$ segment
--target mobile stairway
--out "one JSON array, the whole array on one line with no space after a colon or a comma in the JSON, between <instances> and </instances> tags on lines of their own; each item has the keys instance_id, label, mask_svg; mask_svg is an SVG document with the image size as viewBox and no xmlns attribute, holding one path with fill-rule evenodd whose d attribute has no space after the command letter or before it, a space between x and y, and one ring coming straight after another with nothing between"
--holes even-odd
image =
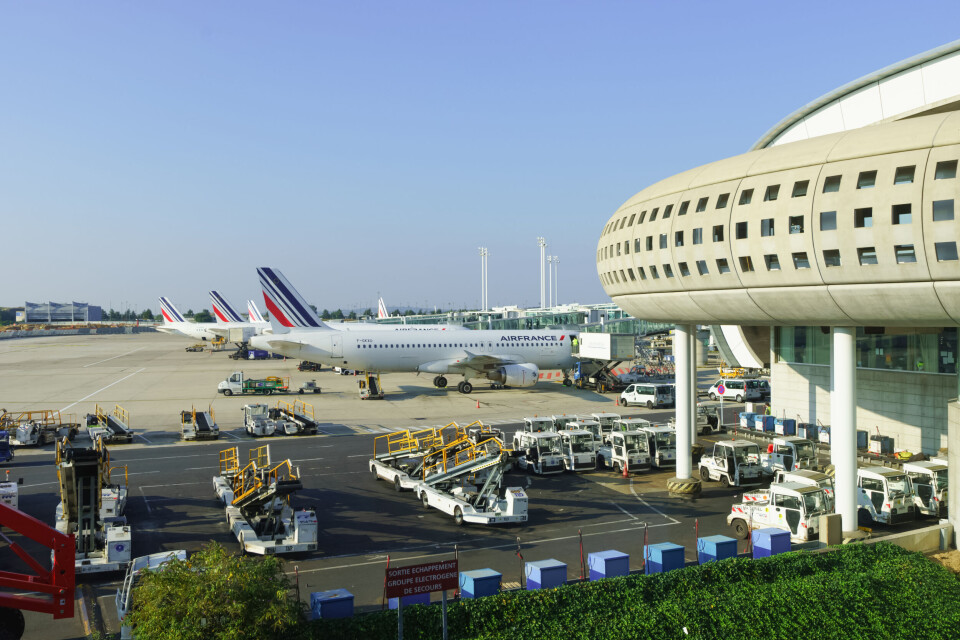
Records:
<instances>
[{"instance_id":1,"label":"mobile stairway","mask_svg":"<svg viewBox=\"0 0 960 640\"><path fill-rule=\"evenodd\" d=\"M275 555L317 550L317 515L312 509L294 510L290 505L290 498L303 487L299 471L288 459L276 464L271 463L269 445L249 450L247 465L240 468L238 447L220 451L219 474L213 478L214 492L225 506L227 522L244 552L262 555Z\"/></svg>"}]
</instances>

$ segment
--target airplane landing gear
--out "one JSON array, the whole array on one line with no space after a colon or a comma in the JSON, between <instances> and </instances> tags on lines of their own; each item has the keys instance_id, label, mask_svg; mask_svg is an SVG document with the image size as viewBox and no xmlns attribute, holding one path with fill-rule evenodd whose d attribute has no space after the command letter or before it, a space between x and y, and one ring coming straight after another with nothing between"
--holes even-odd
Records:
<instances>
[{"instance_id":1,"label":"airplane landing gear","mask_svg":"<svg viewBox=\"0 0 960 640\"><path fill-rule=\"evenodd\" d=\"M463 394L468 394L472 392L473 388L472 384L465 380L458 384L458 391Z\"/></svg>"},{"instance_id":2,"label":"airplane landing gear","mask_svg":"<svg viewBox=\"0 0 960 640\"><path fill-rule=\"evenodd\" d=\"M564 386L568 387L572 386L572 381L568 378L564 378L563 383Z\"/></svg>"},{"instance_id":3,"label":"airplane landing gear","mask_svg":"<svg viewBox=\"0 0 960 640\"><path fill-rule=\"evenodd\" d=\"M435 377L433 382L436 387L441 389L447 387L447 380L443 375Z\"/></svg>"}]
</instances>

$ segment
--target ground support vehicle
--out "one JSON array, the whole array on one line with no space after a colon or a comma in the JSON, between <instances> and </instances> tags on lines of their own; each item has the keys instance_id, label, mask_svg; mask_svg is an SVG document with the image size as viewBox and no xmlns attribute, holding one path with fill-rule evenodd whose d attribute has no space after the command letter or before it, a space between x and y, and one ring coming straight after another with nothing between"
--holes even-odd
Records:
<instances>
[{"instance_id":1,"label":"ground support vehicle","mask_svg":"<svg viewBox=\"0 0 960 640\"><path fill-rule=\"evenodd\" d=\"M731 400L740 403L745 401L759 401L761 397L760 391L756 388L747 385L746 381L742 379L726 379L716 381L709 389L708 394L711 400L716 400L722 396L724 399ZM720 390L720 386L724 387L723 393Z\"/></svg>"},{"instance_id":2,"label":"ground support vehicle","mask_svg":"<svg viewBox=\"0 0 960 640\"><path fill-rule=\"evenodd\" d=\"M943 518L947 517L948 497L948 465L927 461L903 463L903 471L910 477L915 493L915 504L920 514Z\"/></svg>"},{"instance_id":3,"label":"ground support vehicle","mask_svg":"<svg viewBox=\"0 0 960 640\"><path fill-rule=\"evenodd\" d=\"M219 439L219 428L215 420L215 414L211 405L206 412L202 411L198 411L193 407L188 411L181 411L181 440L214 440Z\"/></svg>"},{"instance_id":4,"label":"ground support vehicle","mask_svg":"<svg viewBox=\"0 0 960 640\"><path fill-rule=\"evenodd\" d=\"M612 372L622 361L633 359L635 355L635 337L631 334L581 333L577 338L578 343L573 355L577 358L573 367L573 383L579 388L595 389L601 393L609 391L622 391L627 385Z\"/></svg>"},{"instance_id":5,"label":"ground support vehicle","mask_svg":"<svg viewBox=\"0 0 960 640\"><path fill-rule=\"evenodd\" d=\"M727 523L733 527L735 536L740 539L746 539L752 529L773 528L789 531L792 542L806 542L819 538L819 520L820 516L831 512L826 494L820 487L788 482L780 484L775 483L767 490L744 494L742 503L731 506L731 512L727 517Z\"/></svg>"},{"instance_id":6,"label":"ground support vehicle","mask_svg":"<svg viewBox=\"0 0 960 640\"><path fill-rule=\"evenodd\" d=\"M133 628L125 623L125 616L133 609L133 590L136 585L141 574L145 570L156 571L162 569L163 565L174 559L185 561L188 553L184 550L174 550L161 552L135 558L130 562L123 582L115 597L115 601L117 613L117 618L121 625L120 640L134 640Z\"/></svg>"},{"instance_id":7,"label":"ground support vehicle","mask_svg":"<svg viewBox=\"0 0 960 640\"><path fill-rule=\"evenodd\" d=\"M512 441L514 450L520 450L520 441L523 434L536 433L556 432L555 422L552 418L544 417L526 417L521 428L514 433Z\"/></svg>"},{"instance_id":8,"label":"ground support vehicle","mask_svg":"<svg viewBox=\"0 0 960 640\"><path fill-rule=\"evenodd\" d=\"M185 352L200 352L204 351L205 344L201 343L196 343L185 348Z\"/></svg>"},{"instance_id":9,"label":"ground support vehicle","mask_svg":"<svg viewBox=\"0 0 960 640\"><path fill-rule=\"evenodd\" d=\"M517 465L520 469L527 470L539 475L545 475L563 472L564 466L561 437L554 431L542 431L540 432L525 432L520 435L519 442L513 449L518 453Z\"/></svg>"},{"instance_id":10,"label":"ground support vehicle","mask_svg":"<svg viewBox=\"0 0 960 640\"><path fill-rule=\"evenodd\" d=\"M210 341L211 349L213 351L220 351L224 349L226 345L226 338L222 336L218 336Z\"/></svg>"},{"instance_id":11,"label":"ground support vehicle","mask_svg":"<svg viewBox=\"0 0 960 640\"><path fill-rule=\"evenodd\" d=\"M594 453L598 450L603 443L603 436L599 422L591 419L584 419L567 423L566 428L572 430L577 430L588 431L593 435L592 442Z\"/></svg>"},{"instance_id":12,"label":"ground support vehicle","mask_svg":"<svg viewBox=\"0 0 960 640\"><path fill-rule=\"evenodd\" d=\"M676 445L676 431L673 427L660 425L644 427L639 430L646 442L652 465L658 469L675 467L677 458Z\"/></svg>"},{"instance_id":13,"label":"ground support vehicle","mask_svg":"<svg viewBox=\"0 0 960 640\"><path fill-rule=\"evenodd\" d=\"M241 343L238 347L238 349L227 356L228 357L235 360L247 360L249 355L250 349L246 343Z\"/></svg>"},{"instance_id":14,"label":"ground support vehicle","mask_svg":"<svg viewBox=\"0 0 960 640\"><path fill-rule=\"evenodd\" d=\"M0 429L0 462L11 462L14 458L14 451L9 440L9 432Z\"/></svg>"},{"instance_id":15,"label":"ground support vehicle","mask_svg":"<svg viewBox=\"0 0 960 640\"><path fill-rule=\"evenodd\" d=\"M316 380L311 380L301 383L297 390L297 394L312 393L316 394L321 393L321 387L317 385Z\"/></svg>"},{"instance_id":16,"label":"ground support vehicle","mask_svg":"<svg viewBox=\"0 0 960 640\"><path fill-rule=\"evenodd\" d=\"M303 487L298 468L293 466L289 459L277 464L271 463L269 445L249 450L247 465L240 467L237 447L220 451L219 474L213 478L213 488L218 498L225 507L227 522L244 552L262 555L276 555L317 550L318 527L316 513L311 509L295 510L290 506L290 498Z\"/></svg>"},{"instance_id":17,"label":"ground support vehicle","mask_svg":"<svg viewBox=\"0 0 960 640\"><path fill-rule=\"evenodd\" d=\"M669 384L648 382L650 383L632 383L622 391L617 403L622 406L640 405L649 408L675 406L675 390L674 385Z\"/></svg>"},{"instance_id":18,"label":"ground support vehicle","mask_svg":"<svg viewBox=\"0 0 960 640\"><path fill-rule=\"evenodd\" d=\"M810 486L816 486L824 490L828 501L828 509L831 513L835 507L835 502L834 481L832 477L824 473L807 469L801 469L792 471L777 470L774 474L773 483L779 483L790 482Z\"/></svg>"},{"instance_id":19,"label":"ground support vehicle","mask_svg":"<svg viewBox=\"0 0 960 640\"><path fill-rule=\"evenodd\" d=\"M502 430L498 428L485 425L479 420L471 423L462 429L468 438L475 444L492 437L499 439L504 445L506 441Z\"/></svg>"},{"instance_id":20,"label":"ground support vehicle","mask_svg":"<svg viewBox=\"0 0 960 640\"><path fill-rule=\"evenodd\" d=\"M7 545L29 568L30 573L16 573L6 566L0 575L3 589L0 593L0 633L5 639L20 640L25 632L25 622L22 611L32 611L50 614L56 619L73 618L75 609L75 539L0 500L0 529L6 528L17 533L50 550L50 564L32 557L15 539L7 539Z\"/></svg>"},{"instance_id":21,"label":"ground support vehicle","mask_svg":"<svg viewBox=\"0 0 960 640\"><path fill-rule=\"evenodd\" d=\"M322 370L321 364L308 361L301 361L298 365L298 371L308 371L313 372Z\"/></svg>"},{"instance_id":22,"label":"ground support vehicle","mask_svg":"<svg viewBox=\"0 0 960 640\"><path fill-rule=\"evenodd\" d=\"M5 431L9 433L9 444L15 446L37 446L56 442L60 437L65 436L72 439L77 433L80 425L74 422L64 422L59 410L36 410L32 411L12 412L0 411L0 431Z\"/></svg>"},{"instance_id":23,"label":"ground support vehicle","mask_svg":"<svg viewBox=\"0 0 960 640\"><path fill-rule=\"evenodd\" d=\"M597 465L597 448L594 434L590 431L577 429L569 424L570 428L557 431L561 439L564 469L570 471L595 470Z\"/></svg>"},{"instance_id":24,"label":"ground support vehicle","mask_svg":"<svg viewBox=\"0 0 960 640\"><path fill-rule=\"evenodd\" d=\"M111 467L109 451L99 437L92 448L73 448L66 438L58 442L56 454L57 472L61 501L56 510L56 529L62 533L76 536L76 574L123 570L131 559L132 528L128 525L124 514L128 493L128 475L126 466Z\"/></svg>"},{"instance_id":25,"label":"ground support vehicle","mask_svg":"<svg viewBox=\"0 0 960 640\"><path fill-rule=\"evenodd\" d=\"M774 438L768 444L767 452L760 456L761 464L764 474L772 475L778 470L788 471L802 469L818 470L818 460L816 448L813 442L807 439L793 436L779 436Z\"/></svg>"},{"instance_id":26,"label":"ground support vehicle","mask_svg":"<svg viewBox=\"0 0 960 640\"><path fill-rule=\"evenodd\" d=\"M912 521L916 518L917 510L912 482L906 472L879 466L857 468L858 489L858 525L868 527L877 522L889 525Z\"/></svg>"},{"instance_id":27,"label":"ground support vehicle","mask_svg":"<svg viewBox=\"0 0 960 640\"><path fill-rule=\"evenodd\" d=\"M241 372L235 372L227 379L219 383L218 392L226 396L252 394L260 394L269 395L274 393L284 394L289 392L289 377L270 376L263 379L255 379L247 377Z\"/></svg>"},{"instance_id":28,"label":"ground support vehicle","mask_svg":"<svg viewBox=\"0 0 960 640\"><path fill-rule=\"evenodd\" d=\"M643 471L651 468L651 457L647 448L647 439L641 431L616 431L610 434L608 441L600 447L597 453L597 468L611 468L617 473L622 473L625 465L628 471Z\"/></svg>"},{"instance_id":29,"label":"ground support vehicle","mask_svg":"<svg viewBox=\"0 0 960 640\"><path fill-rule=\"evenodd\" d=\"M362 378L358 381L359 393L361 399L384 399L384 394L381 386L379 374L365 373Z\"/></svg>"},{"instance_id":30,"label":"ground support vehicle","mask_svg":"<svg viewBox=\"0 0 960 640\"><path fill-rule=\"evenodd\" d=\"M130 413L119 405L115 405L113 412L109 414L95 404L95 414L87 414L88 433L93 441L101 440L109 444L124 444L131 443L133 439L133 431L130 427Z\"/></svg>"},{"instance_id":31,"label":"ground support vehicle","mask_svg":"<svg viewBox=\"0 0 960 640\"><path fill-rule=\"evenodd\" d=\"M637 431L641 429L654 426L650 421L642 418L619 418L613 422L612 432L629 431Z\"/></svg>"},{"instance_id":32,"label":"ground support vehicle","mask_svg":"<svg viewBox=\"0 0 960 640\"><path fill-rule=\"evenodd\" d=\"M313 405L296 399L293 403L278 401L276 407L270 409L269 415L276 423L275 435L316 435L318 431L318 423L315 417Z\"/></svg>"},{"instance_id":33,"label":"ground support vehicle","mask_svg":"<svg viewBox=\"0 0 960 640\"><path fill-rule=\"evenodd\" d=\"M611 371L623 361L576 360L572 368L573 378L573 384L579 389L594 389L600 393L623 391L628 386Z\"/></svg>"},{"instance_id":34,"label":"ground support vehicle","mask_svg":"<svg viewBox=\"0 0 960 640\"><path fill-rule=\"evenodd\" d=\"M521 487L508 487L500 498L499 487L513 452L503 449L500 441L493 438L474 444L465 439L468 444L464 445L460 440L445 446L426 459L423 469L424 479L415 486L414 491L425 508L435 508L454 517L454 523L501 524L528 521L528 497ZM555 433L548 436L560 439ZM527 434L533 436L547 434Z\"/></svg>"},{"instance_id":35,"label":"ground support vehicle","mask_svg":"<svg viewBox=\"0 0 960 640\"><path fill-rule=\"evenodd\" d=\"M266 437L274 435L276 428L276 422L269 417L269 406L261 403L244 405L242 409L244 416L244 427L249 436L256 437Z\"/></svg>"},{"instance_id":36,"label":"ground support vehicle","mask_svg":"<svg viewBox=\"0 0 960 640\"><path fill-rule=\"evenodd\" d=\"M423 478L423 465L426 456L439 450L444 446L443 438L434 427L420 430L405 430L374 437L374 454L369 463L369 468L377 480L384 480L391 484L397 492L414 489Z\"/></svg>"},{"instance_id":37,"label":"ground support vehicle","mask_svg":"<svg viewBox=\"0 0 960 640\"><path fill-rule=\"evenodd\" d=\"M564 414L562 415L554 415L550 417L554 425L553 430L558 431L562 429L567 428L567 424L578 420L578 416Z\"/></svg>"},{"instance_id":38,"label":"ground support vehicle","mask_svg":"<svg viewBox=\"0 0 960 640\"><path fill-rule=\"evenodd\" d=\"M591 418L599 423L601 428L602 438L605 441L609 435L616 421L622 417L619 414L607 412L591 413L589 418Z\"/></svg>"},{"instance_id":39,"label":"ground support vehicle","mask_svg":"<svg viewBox=\"0 0 960 640\"><path fill-rule=\"evenodd\" d=\"M762 483L762 469L760 461L760 451L758 445L752 442L744 440L724 440L715 443L712 451L709 455L705 453L699 460L699 474L702 481L714 480L723 482L727 486L744 486Z\"/></svg>"}]
</instances>

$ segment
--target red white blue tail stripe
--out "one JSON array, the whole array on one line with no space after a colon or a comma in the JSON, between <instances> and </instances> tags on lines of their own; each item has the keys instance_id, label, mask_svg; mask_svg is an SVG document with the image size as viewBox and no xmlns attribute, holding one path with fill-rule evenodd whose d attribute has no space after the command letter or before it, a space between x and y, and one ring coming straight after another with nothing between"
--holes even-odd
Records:
<instances>
[{"instance_id":1,"label":"red white blue tail stripe","mask_svg":"<svg viewBox=\"0 0 960 640\"><path fill-rule=\"evenodd\" d=\"M267 309L273 319L284 327L311 328L321 328L326 326L320 319L299 293L277 269L263 267L257 269Z\"/></svg>"},{"instance_id":2,"label":"red white blue tail stripe","mask_svg":"<svg viewBox=\"0 0 960 640\"><path fill-rule=\"evenodd\" d=\"M381 296L378 301L378 318L385 318L389 317L389 313L388 313L384 302Z\"/></svg>"},{"instance_id":3,"label":"red white blue tail stripe","mask_svg":"<svg viewBox=\"0 0 960 640\"><path fill-rule=\"evenodd\" d=\"M233 307L218 291L213 290L209 292L212 305L215 314L219 322L224 323L236 322L239 323L244 321L240 315Z\"/></svg>"},{"instance_id":4,"label":"red white blue tail stripe","mask_svg":"<svg viewBox=\"0 0 960 640\"><path fill-rule=\"evenodd\" d=\"M185 322L185 318L180 313L169 299L165 297L160 297L159 299L161 306L161 314L163 315L165 322L170 323Z\"/></svg>"},{"instance_id":5,"label":"red white blue tail stripe","mask_svg":"<svg viewBox=\"0 0 960 640\"><path fill-rule=\"evenodd\" d=\"M253 300L248 300L248 315L250 322L257 323L266 323L266 321L260 312Z\"/></svg>"}]
</instances>

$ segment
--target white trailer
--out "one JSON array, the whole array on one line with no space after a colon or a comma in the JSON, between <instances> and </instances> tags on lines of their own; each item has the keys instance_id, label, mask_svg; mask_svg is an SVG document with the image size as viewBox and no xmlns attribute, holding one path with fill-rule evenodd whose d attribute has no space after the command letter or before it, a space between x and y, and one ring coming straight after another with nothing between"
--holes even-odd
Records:
<instances>
[{"instance_id":1,"label":"white trailer","mask_svg":"<svg viewBox=\"0 0 960 640\"><path fill-rule=\"evenodd\" d=\"M702 481L721 481L727 486L744 486L762 483L762 472L759 447L755 443L744 440L726 440L716 442L710 455L704 454L699 461L699 474Z\"/></svg>"},{"instance_id":2,"label":"white trailer","mask_svg":"<svg viewBox=\"0 0 960 640\"><path fill-rule=\"evenodd\" d=\"M568 471L595 470L597 459L595 436L591 431L570 428L561 430L557 433L561 436L564 468Z\"/></svg>"},{"instance_id":3,"label":"white trailer","mask_svg":"<svg viewBox=\"0 0 960 640\"><path fill-rule=\"evenodd\" d=\"M675 427L661 425L645 427L638 430L647 441L647 449L650 455L652 465L658 469L675 467L677 458L676 443L676 432Z\"/></svg>"},{"instance_id":4,"label":"white trailer","mask_svg":"<svg viewBox=\"0 0 960 640\"><path fill-rule=\"evenodd\" d=\"M816 447L812 441L807 439L793 436L779 436L774 438L768 444L768 450L760 456L763 472L768 475L772 475L778 470L789 471L803 469L818 470L818 460Z\"/></svg>"},{"instance_id":5,"label":"white trailer","mask_svg":"<svg viewBox=\"0 0 960 640\"><path fill-rule=\"evenodd\" d=\"M617 474L621 473L626 465L627 471L643 471L651 468L651 457L647 449L648 439L642 431L614 431L610 435L607 443L601 446L597 454L597 467L602 468L612 468Z\"/></svg>"},{"instance_id":6,"label":"white trailer","mask_svg":"<svg viewBox=\"0 0 960 640\"><path fill-rule=\"evenodd\" d=\"M797 483L771 484L771 489L744 494L742 503L733 505L727 519L728 525L732 526L736 538L746 539L752 529L767 528L776 528L790 532L791 540L795 542L806 542L818 538L820 516L831 512L825 492L821 488Z\"/></svg>"},{"instance_id":7,"label":"white trailer","mask_svg":"<svg viewBox=\"0 0 960 640\"><path fill-rule=\"evenodd\" d=\"M929 461L903 463L903 470L911 479L915 492L915 504L919 512L924 515L944 518L947 514L948 469L947 465Z\"/></svg>"},{"instance_id":8,"label":"white trailer","mask_svg":"<svg viewBox=\"0 0 960 640\"><path fill-rule=\"evenodd\" d=\"M250 450L248 463L241 469L237 447L220 452L219 474L213 478L214 492L225 507L227 523L244 552L262 555L275 555L317 550L318 523L315 512L309 509L295 510L289 504L291 496L302 487L299 470L288 459L275 465L271 463L269 449L268 445Z\"/></svg>"},{"instance_id":9,"label":"white trailer","mask_svg":"<svg viewBox=\"0 0 960 640\"><path fill-rule=\"evenodd\" d=\"M915 504L915 495L911 480L905 472L880 466L869 466L857 469L858 491L858 522L860 526L870 527L875 522L886 524L895 524L916 520L917 508Z\"/></svg>"}]
</instances>

